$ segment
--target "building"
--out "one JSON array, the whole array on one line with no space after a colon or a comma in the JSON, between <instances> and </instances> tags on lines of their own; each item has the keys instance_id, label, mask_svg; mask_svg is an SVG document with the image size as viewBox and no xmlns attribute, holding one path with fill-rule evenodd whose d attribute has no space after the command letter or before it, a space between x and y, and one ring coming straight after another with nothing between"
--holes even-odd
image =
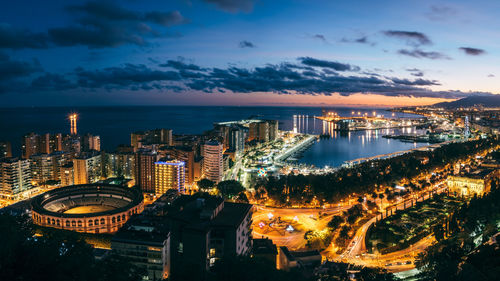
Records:
<instances>
[{"instance_id":1,"label":"building","mask_svg":"<svg viewBox=\"0 0 500 281\"><path fill-rule=\"evenodd\" d=\"M136 155L136 176L135 178L138 185L143 192L153 194L155 193L155 180L154 165L158 160L158 154L150 151L139 151Z\"/></svg>"},{"instance_id":2,"label":"building","mask_svg":"<svg viewBox=\"0 0 500 281\"><path fill-rule=\"evenodd\" d=\"M0 141L0 159L3 158L12 157L12 154L11 143L6 141Z\"/></svg>"},{"instance_id":3,"label":"building","mask_svg":"<svg viewBox=\"0 0 500 281\"><path fill-rule=\"evenodd\" d=\"M91 150L100 151L101 150L100 145L100 136L96 136L89 134L87 134L82 137L83 141L83 143L82 150L85 151L93 151Z\"/></svg>"},{"instance_id":4,"label":"building","mask_svg":"<svg viewBox=\"0 0 500 281\"><path fill-rule=\"evenodd\" d=\"M89 184L94 183L100 180L102 175L102 158L101 154L97 153L90 152L88 153L83 153L79 156L73 159L74 183L75 185L82 184Z\"/></svg>"},{"instance_id":5,"label":"building","mask_svg":"<svg viewBox=\"0 0 500 281\"><path fill-rule=\"evenodd\" d=\"M208 141L203 146L203 176L208 179L216 183L221 182L223 175L223 145L216 141Z\"/></svg>"},{"instance_id":6,"label":"building","mask_svg":"<svg viewBox=\"0 0 500 281\"><path fill-rule=\"evenodd\" d=\"M278 256L278 269L288 271L292 268L299 267L315 267L321 264L322 258L321 254L317 250L307 251L289 251L286 246L280 246Z\"/></svg>"},{"instance_id":7,"label":"building","mask_svg":"<svg viewBox=\"0 0 500 281\"><path fill-rule=\"evenodd\" d=\"M50 154L35 154L30 157L31 161L32 180L36 185L40 185L44 184L48 181L61 181L61 167L67 164L70 160L70 155L62 151L58 151Z\"/></svg>"},{"instance_id":8,"label":"building","mask_svg":"<svg viewBox=\"0 0 500 281\"><path fill-rule=\"evenodd\" d=\"M139 215L131 218L124 227L121 228L113 237L111 241L111 247L114 252L130 261L135 266L145 269L147 273L142 280L163 280L169 277L170 269L170 233L167 223L163 218L156 216L151 216Z\"/></svg>"},{"instance_id":9,"label":"building","mask_svg":"<svg viewBox=\"0 0 500 281\"><path fill-rule=\"evenodd\" d=\"M169 158L174 159L185 162L185 172L186 186L191 186L194 182L194 166L195 152L193 148L188 146L174 146L172 147L162 147L159 152L163 157L171 157Z\"/></svg>"},{"instance_id":10,"label":"building","mask_svg":"<svg viewBox=\"0 0 500 281\"><path fill-rule=\"evenodd\" d=\"M173 144L173 137L171 129L156 129L152 130L135 132L131 134L131 146L134 147L135 151L149 144L162 144L170 146L174 145Z\"/></svg>"},{"instance_id":11,"label":"building","mask_svg":"<svg viewBox=\"0 0 500 281\"><path fill-rule=\"evenodd\" d=\"M176 189L178 192L183 193L185 192L185 162L177 160L166 160L160 161L154 163L155 183L155 193L158 197L162 195L171 189Z\"/></svg>"},{"instance_id":12,"label":"building","mask_svg":"<svg viewBox=\"0 0 500 281\"><path fill-rule=\"evenodd\" d=\"M257 121L249 124L249 133L248 140L251 141L256 140L254 141L263 142L272 141L278 138L278 120L263 120L261 121Z\"/></svg>"},{"instance_id":13,"label":"building","mask_svg":"<svg viewBox=\"0 0 500 281\"><path fill-rule=\"evenodd\" d=\"M39 135L34 133L30 133L22 137L22 157L26 159L35 154L49 154L56 151L60 151L63 149L62 144L62 134L53 134L45 133L47 134Z\"/></svg>"},{"instance_id":14,"label":"building","mask_svg":"<svg viewBox=\"0 0 500 281\"><path fill-rule=\"evenodd\" d=\"M61 184L62 187L72 185L74 185L74 175L73 162L70 162L66 164L61 166L60 170Z\"/></svg>"},{"instance_id":15,"label":"building","mask_svg":"<svg viewBox=\"0 0 500 281\"><path fill-rule=\"evenodd\" d=\"M112 153L105 153L105 173L106 177L122 177L127 179L131 179L135 181L136 173L135 169L136 167L136 154L129 152L116 152Z\"/></svg>"},{"instance_id":16,"label":"building","mask_svg":"<svg viewBox=\"0 0 500 281\"><path fill-rule=\"evenodd\" d=\"M218 259L250 254L252 243L251 233L250 229L252 220L252 206L248 204L225 202L221 197L201 197L184 195L173 202L171 208L166 216L170 223L171 239L171 275L179 274L187 270L201 280L206 271L210 269Z\"/></svg>"},{"instance_id":17,"label":"building","mask_svg":"<svg viewBox=\"0 0 500 281\"><path fill-rule=\"evenodd\" d=\"M31 183L32 179L31 176L30 159L5 158L0 160L0 199L8 201L16 201L24 197L29 197L30 192L33 187Z\"/></svg>"},{"instance_id":18,"label":"building","mask_svg":"<svg viewBox=\"0 0 500 281\"><path fill-rule=\"evenodd\" d=\"M500 170L488 169L479 169L472 171L468 172L457 175L449 176L447 179L447 183L450 193L455 194L459 196L472 196L476 195L481 196L491 190L491 181L495 178L499 178Z\"/></svg>"},{"instance_id":19,"label":"building","mask_svg":"<svg viewBox=\"0 0 500 281\"><path fill-rule=\"evenodd\" d=\"M278 251L276 246L271 239L267 238L263 238L259 239L253 239L252 252L251 252L253 257L256 257L268 260L276 269L277 265L277 259Z\"/></svg>"}]
</instances>

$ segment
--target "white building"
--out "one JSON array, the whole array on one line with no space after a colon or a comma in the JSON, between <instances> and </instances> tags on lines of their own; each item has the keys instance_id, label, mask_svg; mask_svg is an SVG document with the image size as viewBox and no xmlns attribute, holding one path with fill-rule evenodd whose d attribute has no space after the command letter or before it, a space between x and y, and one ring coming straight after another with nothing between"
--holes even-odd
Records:
<instances>
[{"instance_id":1,"label":"white building","mask_svg":"<svg viewBox=\"0 0 500 281\"><path fill-rule=\"evenodd\" d=\"M216 141L211 141L203 144L203 176L208 179L216 183L221 182L223 175L223 145Z\"/></svg>"}]
</instances>

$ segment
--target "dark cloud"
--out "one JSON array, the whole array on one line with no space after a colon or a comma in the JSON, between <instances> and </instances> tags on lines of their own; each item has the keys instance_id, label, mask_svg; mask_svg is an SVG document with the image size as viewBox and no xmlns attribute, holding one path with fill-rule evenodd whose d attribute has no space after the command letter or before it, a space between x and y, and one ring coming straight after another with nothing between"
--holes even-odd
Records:
<instances>
[{"instance_id":1,"label":"dark cloud","mask_svg":"<svg viewBox=\"0 0 500 281\"><path fill-rule=\"evenodd\" d=\"M425 58L433 60L445 59L449 60L451 58L444 54L439 52L431 51L429 52L418 49L410 50L404 49L402 49L398 51L399 54L408 56L416 58Z\"/></svg>"},{"instance_id":2,"label":"dark cloud","mask_svg":"<svg viewBox=\"0 0 500 281\"><path fill-rule=\"evenodd\" d=\"M434 5L430 7L430 11L427 13L427 17L432 20L437 21L443 21L455 16L457 13L456 9L452 7L443 5Z\"/></svg>"},{"instance_id":3,"label":"dark cloud","mask_svg":"<svg viewBox=\"0 0 500 281\"><path fill-rule=\"evenodd\" d=\"M361 36L361 37L353 39L346 38L342 38L340 41L344 43L355 43L364 44L368 44L374 47L375 43L370 41L367 36Z\"/></svg>"},{"instance_id":4,"label":"dark cloud","mask_svg":"<svg viewBox=\"0 0 500 281\"><path fill-rule=\"evenodd\" d=\"M311 38L319 40L323 42L324 43L328 43L328 41L324 35L320 34L314 34L316 35L311 35Z\"/></svg>"},{"instance_id":5,"label":"dark cloud","mask_svg":"<svg viewBox=\"0 0 500 281\"><path fill-rule=\"evenodd\" d=\"M329 68L333 69L337 71L359 71L359 67L333 61L322 60L309 57L301 57L297 59L302 63L302 64L313 67L320 67Z\"/></svg>"},{"instance_id":6,"label":"dark cloud","mask_svg":"<svg viewBox=\"0 0 500 281\"><path fill-rule=\"evenodd\" d=\"M9 56L4 53L0 52L0 93L3 93L15 91L21 91L26 88L26 84L25 80L35 73L43 71L38 61L35 60L31 61L24 61L12 60Z\"/></svg>"},{"instance_id":7,"label":"dark cloud","mask_svg":"<svg viewBox=\"0 0 500 281\"><path fill-rule=\"evenodd\" d=\"M402 31L392 30L388 30L383 32L383 34L389 37L392 37L400 39L405 40L407 44L412 46L431 45L432 43L428 36L423 33L419 32L411 31Z\"/></svg>"},{"instance_id":8,"label":"dark cloud","mask_svg":"<svg viewBox=\"0 0 500 281\"><path fill-rule=\"evenodd\" d=\"M52 28L47 31L51 39L56 45L67 46L83 45L93 48L114 47L126 44L133 44L142 46L147 44L147 38L154 37L172 37L170 32L163 33L161 30L154 29L150 24L168 27L174 25L183 24L189 22L178 11L162 12L157 11L142 13L125 9L112 2L105 1L101 2L90 1L80 5L75 5L67 7L67 11L78 16L75 24L66 27Z\"/></svg>"},{"instance_id":9,"label":"dark cloud","mask_svg":"<svg viewBox=\"0 0 500 281\"><path fill-rule=\"evenodd\" d=\"M413 80L406 79L392 78L392 81L397 84L403 85L420 86L426 86L441 85L438 81L434 80L430 80L422 79L421 78L411 81Z\"/></svg>"},{"instance_id":10,"label":"dark cloud","mask_svg":"<svg viewBox=\"0 0 500 281\"><path fill-rule=\"evenodd\" d=\"M359 72L355 75L342 75L338 72L352 70L352 65L306 57L300 57L297 63L286 62L278 64L269 64L261 67L249 68L238 67L233 65L226 68L206 68L191 63L187 63L182 59L168 61L155 67L142 65L131 64L94 70L87 70L80 68L64 76L52 74L44 74L31 82L31 89L42 91L73 89L77 87L85 89L160 91L175 91L179 92L194 90L208 93L219 92L223 93L227 92L242 93L267 92L282 94L329 95L336 93L345 96L358 93L365 94L376 94L388 96L401 96L447 98L459 98L474 95L488 95L488 93L451 91L433 91L424 87L440 85L438 81L418 78L414 80L372 75L367 72Z\"/></svg>"},{"instance_id":11,"label":"dark cloud","mask_svg":"<svg viewBox=\"0 0 500 281\"><path fill-rule=\"evenodd\" d=\"M0 48L19 49L31 48L38 49L47 48L47 35L43 33L34 33L28 30L12 27L11 25L4 23L0 23Z\"/></svg>"},{"instance_id":12,"label":"dark cloud","mask_svg":"<svg viewBox=\"0 0 500 281\"><path fill-rule=\"evenodd\" d=\"M55 91L53 90L59 91L73 89L77 87L76 83L74 83L63 76L64 75L49 73L40 76L34 79L31 83L31 90L36 91Z\"/></svg>"},{"instance_id":13,"label":"dark cloud","mask_svg":"<svg viewBox=\"0 0 500 281\"><path fill-rule=\"evenodd\" d=\"M415 68L411 68L413 69L406 69L406 71L410 72L410 75L417 77L422 77L424 76L424 72L422 70Z\"/></svg>"},{"instance_id":14,"label":"dark cloud","mask_svg":"<svg viewBox=\"0 0 500 281\"><path fill-rule=\"evenodd\" d=\"M28 76L34 73L42 71L42 69L38 61L34 60L30 62L24 61L13 60L7 55L3 53L0 53L0 81L6 81L19 78Z\"/></svg>"},{"instance_id":15,"label":"dark cloud","mask_svg":"<svg viewBox=\"0 0 500 281\"><path fill-rule=\"evenodd\" d=\"M256 46L251 42L245 40L238 43L240 44L238 46L241 48L256 48Z\"/></svg>"},{"instance_id":16,"label":"dark cloud","mask_svg":"<svg viewBox=\"0 0 500 281\"><path fill-rule=\"evenodd\" d=\"M183 60L183 58L178 59L180 60L169 60L165 63L159 64L159 66L164 67L170 67L179 70L189 70L200 71L204 69L198 66L198 65L186 63Z\"/></svg>"},{"instance_id":17,"label":"dark cloud","mask_svg":"<svg viewBox=\"0 0 500 281\"><path fill-rule=\"evenodd\" d=\"M242 12L246 12L247 13L252 11L253 9L254 4L254 0L202 0L205 2L213 4L218 8L221 10L232 13Z\"/></svg>"},{"instance_id":18,"label":"dark cloud","mask_svg":"<svg viewBox=\"0 0 500 281\"><path fill-rule=\"evenodd\" d=\"M494 74L490 74L486 77L492 78L496 76Z\"/></svg>"},{"instance_id":19,"label":"dark cloud","mask_svg":"<svg viewBox=\"0 0 500 281\"><path fill-rule=\"evenodd\" d=\"M475 56L481 55L486 53L486 51L482 49L475 48L469 47L461 47L458 49L464 52L464 53L468 55Z\"/></svg>"},{"instance_id":20,"label":"dark cloud","mask_svg":"<svg viewBox=\"0 0 500 281\"><path fill-rule=\"evenodd\" d=\"M126 64L124 67L111 67L100 70L86 70L78 67L75 72L79 86L86 88L105 88L112 89L116 88L118 89L135 87L140 86L148 86L149 83L159 81L178 81L182 79L178 72L174 71L165 71L155 70L143 65Z\"/></svg>"}]
</instances>

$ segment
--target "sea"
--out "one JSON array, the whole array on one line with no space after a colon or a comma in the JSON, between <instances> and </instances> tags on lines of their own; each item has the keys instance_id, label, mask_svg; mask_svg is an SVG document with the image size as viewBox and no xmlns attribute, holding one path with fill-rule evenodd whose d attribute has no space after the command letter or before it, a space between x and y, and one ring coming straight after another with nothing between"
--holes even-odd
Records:
<instances>
[{"instance_id":1,"label":"sea","mask_svg":"<svg viewBox=\"0 0 500 281\"><path fill-rule=\"evenodd\" d=\"M343 133L331 131L326 123L314 117L322 115L324 110L336 113L341 116L362 115L366 114L371 115L375 114L391 118L416 118L420 116L404 113L394 113L390 111L378 108L292 107L251 107L229 106L118 106L102 107L43 107L21 108L0 108L0 140L11 141L14 156L20 156L22 136L29 132L44 133L69 133L70 127L68 115L72 113L78 113L78 134L90 133L101 136L101 149L108 151L114 151L119 144L130 144L130 132L159 128L171 128L174 134L200 134L213 128L213 123L246 119L268 119L279 120L279 130L293 130L303 133L330 135L322 138L301 154L297 161L301 163L321 167L327 166L336 167L349 160L416 148L428 144L424 143L403 142L399 140L382 138L386 134L413 133L419 131L415 128L362 131Z\"/></svg>"}]
</instances>

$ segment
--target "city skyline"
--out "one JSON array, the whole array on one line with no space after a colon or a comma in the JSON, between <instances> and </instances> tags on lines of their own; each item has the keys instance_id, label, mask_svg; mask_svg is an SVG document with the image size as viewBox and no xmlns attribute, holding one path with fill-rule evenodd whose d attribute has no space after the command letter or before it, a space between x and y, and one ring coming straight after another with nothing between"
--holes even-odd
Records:
<instances>
[{"instance_id":1,"label":"city skyline","mask_svg":"<svg viewBox=\"0 0 500 281\"><path fill-rule=\"evenodd\" d=\"M198 1L100 1L75 1L70 4L54 2L21 1L7 4L0 14L0 91L3 97L2 107L29 106L125 105L226 105L275 106L361 106L380 107L430 104L475 95L498 94L496 65L499 60L496 30L500 24L494 17L500 6L490 1L480 1L473 4L466 1L422 1L410 3L393 1L371 2L321 1L320 5L311 6L307 1L274 2L248 0L232 1L202 0Z\"/></svg>"}]
</instances>

